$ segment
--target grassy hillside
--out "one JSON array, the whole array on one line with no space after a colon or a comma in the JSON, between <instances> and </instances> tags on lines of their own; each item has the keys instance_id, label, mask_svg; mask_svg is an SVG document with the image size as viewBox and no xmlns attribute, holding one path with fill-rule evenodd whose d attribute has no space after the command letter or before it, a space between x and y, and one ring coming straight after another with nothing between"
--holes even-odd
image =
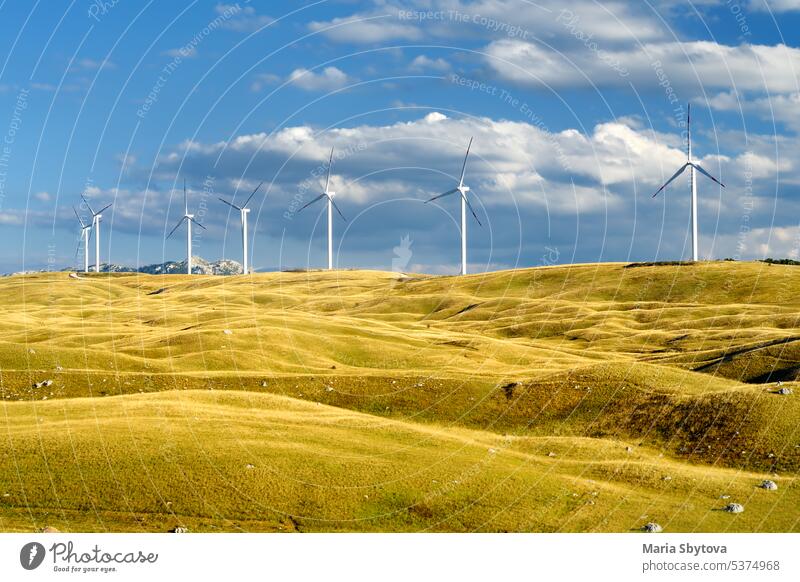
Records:
<instances>
[{"instance_id":1,"label":"grassy hillside","mask_svg":"<svg viewBox=\"0 0 800 582\"><path fill-rule=\"evenodd\" d=\"M725 262L658 266L610 264L539 268L465 277L400 276L393 273L358 271L260 274L249 277L94 275L75 280L62 272L0 279L0 386L8 443L1 454L0 529L29 529L45 522L68 529L157 530L183 522L193 529L626 531L656 517L673 530L799 531L795 477L800 467L800 403L796 394L778 395L776 381L796 392L800 358L800 267ZM718 511L724 494L746 499L746 512L735 517ZM764 477L780 482L776 493L755 488ZM164 491L182 499L160 499Z\"/></svg>"}]
</instances>

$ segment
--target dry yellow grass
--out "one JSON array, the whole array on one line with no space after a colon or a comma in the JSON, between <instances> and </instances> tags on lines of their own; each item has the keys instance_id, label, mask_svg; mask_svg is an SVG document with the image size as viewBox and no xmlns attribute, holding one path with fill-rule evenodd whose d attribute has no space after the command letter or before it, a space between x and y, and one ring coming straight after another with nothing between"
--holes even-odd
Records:
<instances>
[{"instance_id":1,"label":"dry yellow grass","mask_svg":"<svg viewBox=\"0 0 800 582\"><path fill-rule=\"evenodd\" d=\"M800 407L796 395L775 395L778 377L791 389L800 358L800 269L790 266L727 262L664 266L589 265L541 268L462 277L399 276L392 273L360 271L261 274L248 277L101 275L72 280L64 272L0 279L0 387L12 453L5 452L0 507L0 529L26 529L50 519L66 529L159 529L178 521L195 529L627 531L656 516L675 530L798 531L794 476L800 466ZM258 463L242 475L285 474L315 486L293 486L279 494L235 481L252 443ZM398 475L393 488L340 496L337 480L357 475L368 486L383 483L387 474ZM730 491L756 505L735 517L714 510ZM472 485L450 488L428 501L432 489L467 470ZM172 491L193 502L162 507L159 491ZM754 489L759 480L777 474L778 492ZM591 478L598 501L571 489ZM168 472L158 459L164 445L175 458ZM412 469L442 471L429 479L411 477ZM130 448L142 457L132 464L122 456ZM490 488L512 474L511 487ZM32 384L52 378L51 386L32 388ZM196 427L188 418L212 418ZM424 434L429 446L415 447ZM45 415L35 423L33 409Z\"/></svg>"}]
</instances>

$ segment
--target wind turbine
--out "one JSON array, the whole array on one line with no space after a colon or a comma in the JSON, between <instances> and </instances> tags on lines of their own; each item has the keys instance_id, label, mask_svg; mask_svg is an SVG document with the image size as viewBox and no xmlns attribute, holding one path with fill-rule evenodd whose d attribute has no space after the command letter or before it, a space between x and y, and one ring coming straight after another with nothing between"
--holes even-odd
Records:
<instances>
[{"instance_id":1,"label":"wind turbine","mask_svg":"<svg viewBox=\"0 0 800 582\"><path fill-rule=\"evenodd\" d=\"M189 214L188 209L188 201L186 189L186 183L184 179L184 205L185 211L183 217L178 222L166 238L169 239L183 222L186 221L187 227L187 274L191 275L192 273L192 222L204 230L207 230L204 226L195 220L193 214Z\"/></svg>"},{"instance_id":2,"label":"wind turbine","mask_svg":"<svg viewBox=\"0 0 800 582\"><path fill-rule=\"evenodd\" d=\"M233 208L240 211L242 230L243 260L243 274L249 274L248 258L248 237L247 216L250 211L247 207L247 205L263 184L263 180L251 194L242 206L240 207L220 197L219 200Z\"/></svg>"},{"instance_id":3,"label":"wind turbine","mask_svg":"<svg viewBox=\"0 0 800 582\"><path fill-rule=\"evenodd\" d=\"M102 216L102 212L112 206L113 202L107 205L97 212L94 211L86 198L82 194L81 197L84 201L92 214L92 221L91 226L95 233L95 256L96 254L95 272L100 273L100 223Z\"/></svg>"},{"instance_id":4,"label":"wind turbine","mask_svg":"<svg viewBox=\"0 0 800 582\"><path fill-rule=\"evenodd\" d=\"M466 208L469 207L469 209L480 226L482 225L478 217L467 198L467 193L471 189L464 185L464 179L466 164L473 139L471 136L467 149L463 164L458 187L433 197L426 201L426 204L435 200L458 192L461 198L461 275L467 275L467 233Z\"/></svg>"},{"instance_id":5,"label":"wind turbine","mask_svg":"<svg viewBox=\"0 0 800 582\"><path fill-rule=\"evenodd\" d=\"M332 208L335 208L343 220L348 221L341 212L338 206L333 199L336 193L329 190L330 179L332 164L332 159L334 148L332 147L330 156L325 188L322 194L321 194L298 210L298 213L307 207L321 199L327 196L327 210L328 232L328 270L333 270L333 221Z\"/></svg>"},{"instance_id":6,"label":"wind turbine","mask_svg":"<svg viewBox=\"0 0 800 582\"><path fill-rule=\"evenodd\" d=\"M77 257L82 241L84 249L84 273L89 273L89 242L91 234L92 226L93 225L85 223L74 206L73 207L77 219L78 219L81 226L81 230L80 239L76 248L75 259Z\"/></svg>"},{"instance_id":7,"label":"wind turbine","mask_svg":"<svg viewBox=\"0 0 800 582\"><path fill-rule=\"evenodd\" d=\"M697 201L697 190L695 170L696 170L724 188L724 184L715 178L692 159L692 149L690 119L690 104L688 104L687 113L687 162L663 185L654 193L653 198L655 197L688 168L690 173L691 215L692 245L692 261L698 261L698 242Z\"/></svg>"}]
</instances>

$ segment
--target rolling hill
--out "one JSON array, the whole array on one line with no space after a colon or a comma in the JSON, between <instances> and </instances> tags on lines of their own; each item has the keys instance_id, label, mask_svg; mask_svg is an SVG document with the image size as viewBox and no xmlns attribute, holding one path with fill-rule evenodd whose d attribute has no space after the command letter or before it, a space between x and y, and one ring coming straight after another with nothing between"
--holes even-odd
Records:
<instances>
[{"instance_id":1,"label":"rolling hill","mask_svg":"<svg viewBox=\"0 0 800 582\"><path fill-rule=\"evenodd\" d=\"M800 366L800 271L797 266L704 261L693 265L601 264L538 268L463 277L440 277L364 271L275 273L233 277L104 273L72 278L63 272L17 276L0 280L0 387L5 423L0 459L0 529L26 531L47 525L70 531L163 531L178 524L197 531L633 531L654 520L668 531L799 531L800 407L794 381ZM735 516L720 510L731 501L744 504L746 512ZM766 478L779 483L777 492L758 488Z\"/></svg>"}]
</instances>

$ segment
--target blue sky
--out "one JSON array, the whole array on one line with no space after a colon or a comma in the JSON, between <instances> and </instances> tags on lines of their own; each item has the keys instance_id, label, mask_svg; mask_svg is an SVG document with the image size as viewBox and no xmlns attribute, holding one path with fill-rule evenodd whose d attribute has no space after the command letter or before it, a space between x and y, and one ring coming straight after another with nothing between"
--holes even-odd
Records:
<instances>
[{"instance_id":1,"label":"blue sky","mask_svg":"<svg viewBox=\"0 0 800 582\"><path fill-rule=\"evenodd\" d=\"M727 188L699 178L700 255L713 258L797 257L800 244L800 114L800 0L600 2L590 1L455 0L190 3L54 1L0 3L0 271L73 266L79 226L72 212L82 193L99 205L115 203L103 219L102 259L135 266L184 257L183 238L164 239L182 213L182 180L188 180L191 208L207 229L196 234L195 255L240 260L239 221L216 196L243 198L263 179L265 192L255 197L250 220L254 232L252 264L259 270L325 265L325 221L321 203L298 214L293 210L320 192L328 151L336 146L332 187L349 222L334 222L337 266L391 269L402 237L412 240L407 271L455 273L459 259L458 200L452 197L424 206L425 198L455 186L467 141L475 137L466 183L483 226L468 225L470 271L552 263L679 259L690 253L688 189L683 178L656 200L650 194L683 163L686 104L691 101L695 155Z\"/></svg>"}]
</instances>

